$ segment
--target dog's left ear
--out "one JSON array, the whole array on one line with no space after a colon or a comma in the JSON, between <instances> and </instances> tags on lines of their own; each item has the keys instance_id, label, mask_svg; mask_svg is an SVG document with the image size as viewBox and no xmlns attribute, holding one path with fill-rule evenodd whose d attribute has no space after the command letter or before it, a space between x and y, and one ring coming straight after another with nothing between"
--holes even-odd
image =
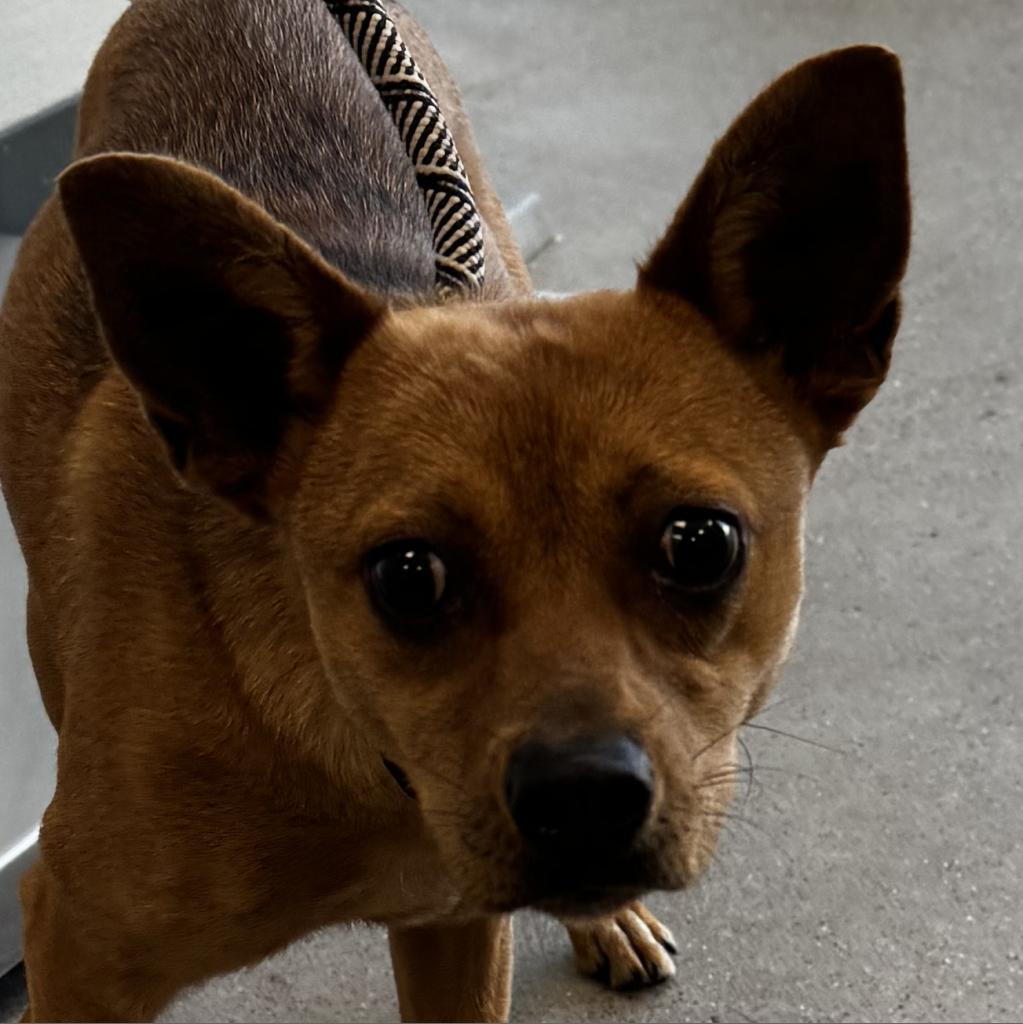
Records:
<instances>
[{"instance_id":1,"label":"dog's left ear","mask_svg":"<svg viewBox=\"0 0 1023 1024\"><path fill-rule=\"evenodd\" d=\"M783 75L750 104L715 147L666 234L640 271L639 286L677 294L700 309L734 349L775 359L814 414L825 446L834 445L884 380L899 316L899 286L908 256L910 215L901 72L897 56L880 46L855 46L807 60Z\"/></svg>"},{"instance_id":2,"label":"dog's left ear","mask_svg":"<svg viewBox=\"0 0 1023 1024\"><path fill-rule=\"evenodd\" d=\"M384 303L346 279L300 239L253 202L210 173L168 158L115 152L81 161L65 171L58 184L63 209L89 281L93 305L113 359L138 393L145 412L181 475L194 485L221 496L257 518L265 515L295 484L302 451L311 430L329 408L343 362L387 310Z\"/></svg>"}]
</instances>

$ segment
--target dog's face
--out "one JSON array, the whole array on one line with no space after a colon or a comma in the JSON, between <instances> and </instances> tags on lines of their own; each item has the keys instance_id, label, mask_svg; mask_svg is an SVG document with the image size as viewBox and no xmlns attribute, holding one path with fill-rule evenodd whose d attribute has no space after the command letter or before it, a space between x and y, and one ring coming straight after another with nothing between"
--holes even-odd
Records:
<instances>
[{"instance_id":1,"label":"dog's face","mask_svg":"<svg viewBox=\"0 0 1023 1024\"><path fill-rule=\"evenodd\" d=\"M762 705L792 641L800 595L803 507L815 469L886 375L908 242L908 200L898 64L888 52L862 46L805 62L761 94L722 140L631 291L538 302L391 311L347 282L264 213L208 175L159 158L110 156L81 163L62 179L62 196L109 346L184 478L273 523L294 562L324 669L339 708L413 796L468 906L497 911L531 903L566 915L603 911L648 889L684 887L707 866L736 776L736 729Z\"/></svg>"},{"instance_id":2,"label":"dog's face","mask_svg":"<svg viewBox=\"0 0 1023 1024\"><path fill-rule=\"evenodd\" d=\"M735 730L763 697L777 672L792 633L800 591L802 507L814 465L806 442L738 359L722 348L706 321L680 302L653 303L634 293L609 293L566 301L398 314L381 326L349 363L331 419L311 446L290 523L322 656L345 709L373 730L380 753L404 772L458 879L482 906L505 907L536 901L563 909L687 883L708 860L733 777ZM630 749L650 770L629 763Z\"/></svg>"}]
</instances>

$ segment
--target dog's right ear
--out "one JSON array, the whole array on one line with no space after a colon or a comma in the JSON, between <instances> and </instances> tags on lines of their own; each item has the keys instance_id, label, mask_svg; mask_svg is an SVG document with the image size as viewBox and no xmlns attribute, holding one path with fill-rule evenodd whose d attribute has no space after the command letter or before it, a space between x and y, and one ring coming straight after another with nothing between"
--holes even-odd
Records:
<instances>
[{"instance_id":1,"label":"dog's right ear","mask_svg":"<svg viewBox=\"0 0 1023 1024\"><path fill-rule=\"evenodd\" d=\"M898 320L900 284L908 254L910 217L902 83L898 57L880 46L853 46L804 61L775 81L748 106L714 148L667 232L640 271L640 288L673 293L692 303L711 320L725 341L742 354L768 358L781 368L793 388L793 397L815 417L823 447L834 444L884 380Z\"/></svg>"},{"instance_id":2,"label":"dog's right ear","mask_svg":"<svg viewBox=\"0 0 1023 1024\"><path fill-rule=\"evenodd\" d=\"M299 239L252 202L209 173L163 157L111 153L84 160L70 167L59 180L60 199L89 281L93 305L114 360L137 391L147 415L167 445L176 468L188 480L210 490L256 516L262 516L293 480L302 438L327 409L344 359L383 315L386 306L345 279Z\"/></svg>"}]
</instances>

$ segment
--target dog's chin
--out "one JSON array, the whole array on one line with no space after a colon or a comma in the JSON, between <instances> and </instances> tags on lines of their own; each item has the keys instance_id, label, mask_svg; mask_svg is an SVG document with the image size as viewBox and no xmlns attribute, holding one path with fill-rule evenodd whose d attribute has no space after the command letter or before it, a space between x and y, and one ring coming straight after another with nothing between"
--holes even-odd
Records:
<instances>
[{"instance_id":1,"label":"dog's chin","mask_svg":"<svg viewBox=\"0 0 1023 1024\"><path fill-rule=\"evenodd\" d=\"M531 909L563 919L589 919L610 915L653 890L684 888L684 882L642 856L607 864L577 863L572 870L545 868L535 863L527 866L514 887L515 895L492 907L496 912L509 912L520 909Z\"/></svg>"},{"instance_id":2,"label":"dog's chin","mask_svg":"<svg viewBox=\"0 0 1023 1024\"><path fill-rule=\"evenodd\" d=\"M483 910L487 913L505 914L526 909L533 910L559 918L584 920L610 915L644 895L648 888L638 887L608 889L582 888L570 891L540 895L524 893L498 901L489 901Z\"/></svg>"},{"instance_id":3,"label":"dog's chin","mask_svg":"<svg viewBox=\"0 0 1023 1024\"><path fill-rule=\"evenodd\" d=\"M573 919L584 920L613 914L623 907L644 895L647 890L641 887L617 888L611 890L591 889L583 888L570 892L536 899L527 904L532 909L551 915L560 919Z\"/></svg>"}]
</instances>

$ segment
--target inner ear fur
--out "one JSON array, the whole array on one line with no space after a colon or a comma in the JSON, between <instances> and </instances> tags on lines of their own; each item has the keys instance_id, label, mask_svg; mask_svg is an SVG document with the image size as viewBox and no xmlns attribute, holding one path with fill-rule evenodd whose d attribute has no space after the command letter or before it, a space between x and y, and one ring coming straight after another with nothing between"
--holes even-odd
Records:
<instances>
[{"instance_id":1,"label":"inner ear fur","mask_svg":"<svg viewBox=\"0 0 1023 1024\"><path fill-rule=\"evenodd\" d=\"M724 340L740 352L772 357L814 414L826 445L834 444L884 380L899 319L899 288L909 251L910 209L901 71L897 56L880 46L854 46L809 59L785 73L752 102L717 143L667 231L639 272L639 287L673 293L693 304L711 320Z\"/></svg>"},{"instance_id":2,"label":"inner ear fur","mask_svg":"<svg viewBox=\"0 0 1023 1024\"><path fill-rule=\"evenodd\" d=\"M294 461L296 432L318 420L328 406L344 359L384 312L384 304L350 283L284 226L212 174L165 157L110 153L76 163L60 178L59 191L65 215L85 268L95 312L113 359L139 394L145 410L182 475L255 515L266 514L274 487L283 487L288 463Z\"/></svg>"}]
</instances>

